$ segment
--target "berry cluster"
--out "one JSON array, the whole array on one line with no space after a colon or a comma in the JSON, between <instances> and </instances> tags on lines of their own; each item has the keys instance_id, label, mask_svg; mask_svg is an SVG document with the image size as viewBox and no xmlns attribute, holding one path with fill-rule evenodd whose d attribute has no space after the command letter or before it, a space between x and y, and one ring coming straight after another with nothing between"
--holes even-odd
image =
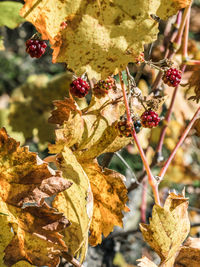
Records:
<instances>
[{"instance_id":1,"label":"berry cluster","mask_svg":"<svg viewBox=\"0 0 200 267\"><path fill-rule=\"evenodd\" d=\"M94 90L93 88L95 94L98 95L103 95L108 94L108 91L111 90L111 89L116 87L115 82L115 80L111 77L109 76L107 79L98 81L94 86Z\"/></svg>"},{"instance_id":2,"label":"berry cluster","mask_svg":"<svg viewBox=\"0 0 200 267\"><path fill-rule=\"evenodd\" d=\"M175 68L170 68L166 71L165 72L163 78L162 78L165 84L168 84L166 85L174 87L178 86L181 80L181 76L182 72L179 70Z\"/></svg>"},{"instance_id":3,"label":"berry cluster","mask_svg":"<svg viewBox=\"0 0 200 267\"><path fill-rule=\"evenodd\" d=\"M130 123L125 119L123 120L118 122L117 127L120 133L119 137L120 136L121 137L125 136L127 137L131 137L132 127L133 127L131 123Z\"/></svg>"},{"instance_id":4,"label":"berry cluster","mask_svg":"<svg viewBox=\"0 0 200 267\"><path fill-rule=\"evenodd\" d=\"M33 58L40 58L45 52L47 45L45 41L34 39L30 39L26 41L26 52Z\"/></svg>"},{"instance_id":5,"label":"berry cluster","mask_svg":"<svg viewBox=\"0 0 200 267\"><path fill-rule=\"evenodd\" d=\"M160 120L160 119L157 113L151 110L147 110L149 111L145 111L141 116L141 123L143 127L147 128L151 128L155 127L159 124Z\"/></svg>"},{"instance_id":6,"label":"berry cluster","mask_svg":"<svg viewBox=\"0 0 200 267\"><path fill-rule=\"evenodd\" d=\"M127 136L125 137L130 137L132 136L131 131L132 133L133 128L132 124L127 121L127 119L125 119L123 120L118 122L117 127L120 133L119 137ZM136 120L138 121L133 121L134 128L137 134L138 133L139 133L141 126L142 126L140 120Z\"/></svg>"},{"instance_id":7,"label":"berry cluster","mask_svg":"<svg viewBox=\"0 0 200 267\"><path fill-rule=\"evenodd\" d=\"M89 84L81 78L80 77L76 79L71 83L70 88L70 90L71 94L79 98L82 98L86 96L87 95L90 88Z\"/></svg>"}]
</instances>

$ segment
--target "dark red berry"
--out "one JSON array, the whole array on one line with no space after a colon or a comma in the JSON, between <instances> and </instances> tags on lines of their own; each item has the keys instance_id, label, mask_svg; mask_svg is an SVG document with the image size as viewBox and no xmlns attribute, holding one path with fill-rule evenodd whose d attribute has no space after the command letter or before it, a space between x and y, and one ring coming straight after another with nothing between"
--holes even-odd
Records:
<instances>
[{"instance_id":1,"label":"dark red berry","mask_svg":"<svg viewBox=\"0 0 200 267\"><path fill-rule=\"evenodd\" d=\"M174 87L178 86L181 80L181 76L182 72L179 70L175 68L170 68L166 71L165 72L163 78L162 78L165 84L168 84L166 85Z\"/></svg>"},{"instance_id":2,"label":"dark red berry","mask_svg":"<svg viewBox=\"0 0 200 267\"><path fill-rule=\"evenodd\" d=\"M147 128L151 128L155 127L159 124L160 120L160 119L157 113L151 110L147 110L149 111L145 111L141 116L141 123L143 127Z\"/></svg>"},{"instance_id":3,"label":"dark red berry","mask_svg":"<svg viewBox=\"0 0 200 267\"><path fill-rule=\"evenodd\" d=\"M98 81L97 84L95 84L93 89L96 96L97 95L103 95L108 94L109 90L114 89L116 88L115 81L112 77L109 76L107 79Z\"/></svg>"},{"instance_id":4,"label":"dark red berry","mask_svg":"<svg viewBox=\"0 0 200 267\"><path fill-rule=\"evenodd\" d=\"M26 41L26 52L33 58L40 58L45 52L47 45L45 41L34 39L30 39Z\"/></svg>"},{"instance_id":5,"label":"dark red berry","mask_svg":"<svg viewBox=\"0 0 200 267\"><path fill-rule=\"evenodd\" d=\"M90 88L89 84L81 78L80 77L76 79L72 82L70 86L70 90L71 94L79 98L85 97L87 95Z\"/></svg>"},{"instance_id":6,"label":"dark red berry","mask_svg":"<svg viewBox=\"0 0 200 267\"><path fill-rule=\"evenodd\" d=\"M121 137L125 136L126 137L130 137L133 135L131 134L133 127L134 126L125 119L123 120L118 122L117 127L120 133L119 137L120 136Z\"/></svg>"}]
</instances>

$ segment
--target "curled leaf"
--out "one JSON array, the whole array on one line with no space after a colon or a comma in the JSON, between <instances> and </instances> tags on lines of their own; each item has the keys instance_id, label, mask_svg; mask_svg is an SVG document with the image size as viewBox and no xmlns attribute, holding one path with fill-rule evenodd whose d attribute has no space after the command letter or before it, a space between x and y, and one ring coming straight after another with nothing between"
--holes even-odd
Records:
<instances>
[{"instance_id":1,"label":"curled leaf","mask_svg":"<svg viewBox=\"0 0 200 267\"><path fill-rule=\"evenodd\" d=\"M47 265L53 267L58 266L62 252L68 249L59 232L67 227L70 223L63 215L47 205L44 201L44 198L54 195L70 187L72 183L62 178L60 172L56 172L49 168L47 164L42 161L35 153L29 152L27 147L20 147L18 142L8 136L5 129L3 127L0 131L0 210L1 214L6 214L6 216L0 215L0 226L3 230L0 234L0 266L11 266L16 263L19 263L24 260L34 265Z\"/></svg>"}]
</instances>

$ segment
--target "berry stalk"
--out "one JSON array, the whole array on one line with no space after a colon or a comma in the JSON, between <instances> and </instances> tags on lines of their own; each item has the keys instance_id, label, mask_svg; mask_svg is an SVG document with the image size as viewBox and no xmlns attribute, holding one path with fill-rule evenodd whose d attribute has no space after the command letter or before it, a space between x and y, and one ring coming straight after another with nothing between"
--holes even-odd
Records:
<instances>
[{"instance_id":1,"label":"berry stalk","mask_svg":"<svg viewBox=\"0 0 200 267\"><path fill-rule=\"evenodd\" d=\"M155 201L156 204L160 205L160 202L158 190L158 184L154 177L153 176L148 163L144 152L142 148L136 133L134 127L132 127L132 129L131 133L134 140L138 149L146 171L148 176L148 180L153 192ZM133 125L129 106L125 88L124 81L123 81L121 72L119 72L119 76L123 94L124 98L125 105L127 117L127 121L131 124Z\"/></svg>"}]
</instances>

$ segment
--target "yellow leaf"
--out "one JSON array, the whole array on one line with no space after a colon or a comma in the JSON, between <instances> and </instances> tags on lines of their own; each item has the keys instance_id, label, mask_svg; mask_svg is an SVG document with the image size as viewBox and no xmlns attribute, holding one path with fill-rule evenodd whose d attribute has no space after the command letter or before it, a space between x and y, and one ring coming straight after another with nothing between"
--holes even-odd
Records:
<instances>
[{"instance_id":1,"label":"yellow leaf","mask_svg":"<svg viewBox=\"0 0 200 267\"><path fill-rule=\"evenodd\" d=\"M174 258L176 253L188 234L190 229L190 225L188 217L187 209L188 205L188 200L182 195L177 195L171 192L165 203L164 207L160 207L159 205L154 205L152 214L152 218L149 225L145 224L141 224L140 227L144 238L149 244L158 254L160 256L162 263L166 263L166 266L172 266L167 263L173 264Z\"/></svg>"},{"instance_id":2,"label":"yellow leaf","mask_svg":"<svg viewBox=\"0 0 200 267\"><path fill-rule=\"evenodd\" d=\"M191 267L199 267L200 261L200 238L192 238L190 236L184 244L184 246L182 246L178 255L176 258L175 262L174 267L180 267L184 266Z\"/></svg>"},{"instance_id":3,"label":"yellow leaf","mask_svg":"<svg viewBox=\"0 0 200 267\"><path fill-rule=\"evenodd\" d=\"M64 240L68 247L69 251L72 255L78 254L82 254L82 259L84 259L87 248L88 235L89 227L92 215L93 201L88 178L81 166L78 162L72 151L68 148L66 146L58 156L57 160L58 168L63 172L63 176L74 184L70 188L63 193L57 195L52 205L66 216L70 220L71 224L63 233L64 237Z\"/></svg>"},{"instance_id":4,"label":"yellow leaf","mask_svg":"<svg viewBox=\"0 0 200 267\"><path fill-rule=\"evenodd\" d=\"M69 221L60 213L51 208L44 202L44 198L51 196L63 191L71 186L71 182L66 180L61 177L60 172L50 169L47 164L40 160L36 153L29 152L27 147L19 147L19 143L8 136L4 128L0 129L0 212L7 215L0 215L0 226L3 230L0 234L0 266L5 266L4 263L9 266L19 262L18 267L21 261L25 260L34 265L40 265L57 266L63 250L68 250L59 232L69 225ZM31 204L35 206L27 206Z\"/></svg>"},{"instance_id":5,"label":"yellow leaf","mask_svg":"<svg viewBox=\"0 0 200 267\"><path fill-rule=\"evenodd\" d=\"M33 24L42 35L42 39L48 39L53 46L54 51L53 58L53 62L66 62L69 68L75 71L79 76L87 71L90 78L94 77L98 80L102 78L106 78L110 75L124 69L127 64L134 61L144 48L144 44L150 43L156 40L158 31L158 23L150 17L153 14L165 19L174 14L180 9L189 4L190 1L158 0L149 1L135 0L108 0L104 1L102 0L89 2L86 0L69 0L62 1L56 0L42 1L32 0L27 0L21 11L21 15ZM62 27L64 21L66 26Z\"/></svg>"},{"instance_id":6,"label":"yellow leaf","mask_svg":"<svg viewBox=\"0 0 200 267\"><path fill-rule=\"evenodd\" d=\"M83 163L82 166L89 178L91 186L94 199L94 207L92 220L90 228L90 236L89 241L90 245L95 246L99 243L101 243L102 237L102 233L106 238L113 230L114 226L123 226L122 220L123 216L122 211L128 211L126 204L128 200L127 194L127 190L123 182L124 176L112 170L106 169L102 171L100 166L95 162L93 163Z\"/></svg>"}]
</instances>

